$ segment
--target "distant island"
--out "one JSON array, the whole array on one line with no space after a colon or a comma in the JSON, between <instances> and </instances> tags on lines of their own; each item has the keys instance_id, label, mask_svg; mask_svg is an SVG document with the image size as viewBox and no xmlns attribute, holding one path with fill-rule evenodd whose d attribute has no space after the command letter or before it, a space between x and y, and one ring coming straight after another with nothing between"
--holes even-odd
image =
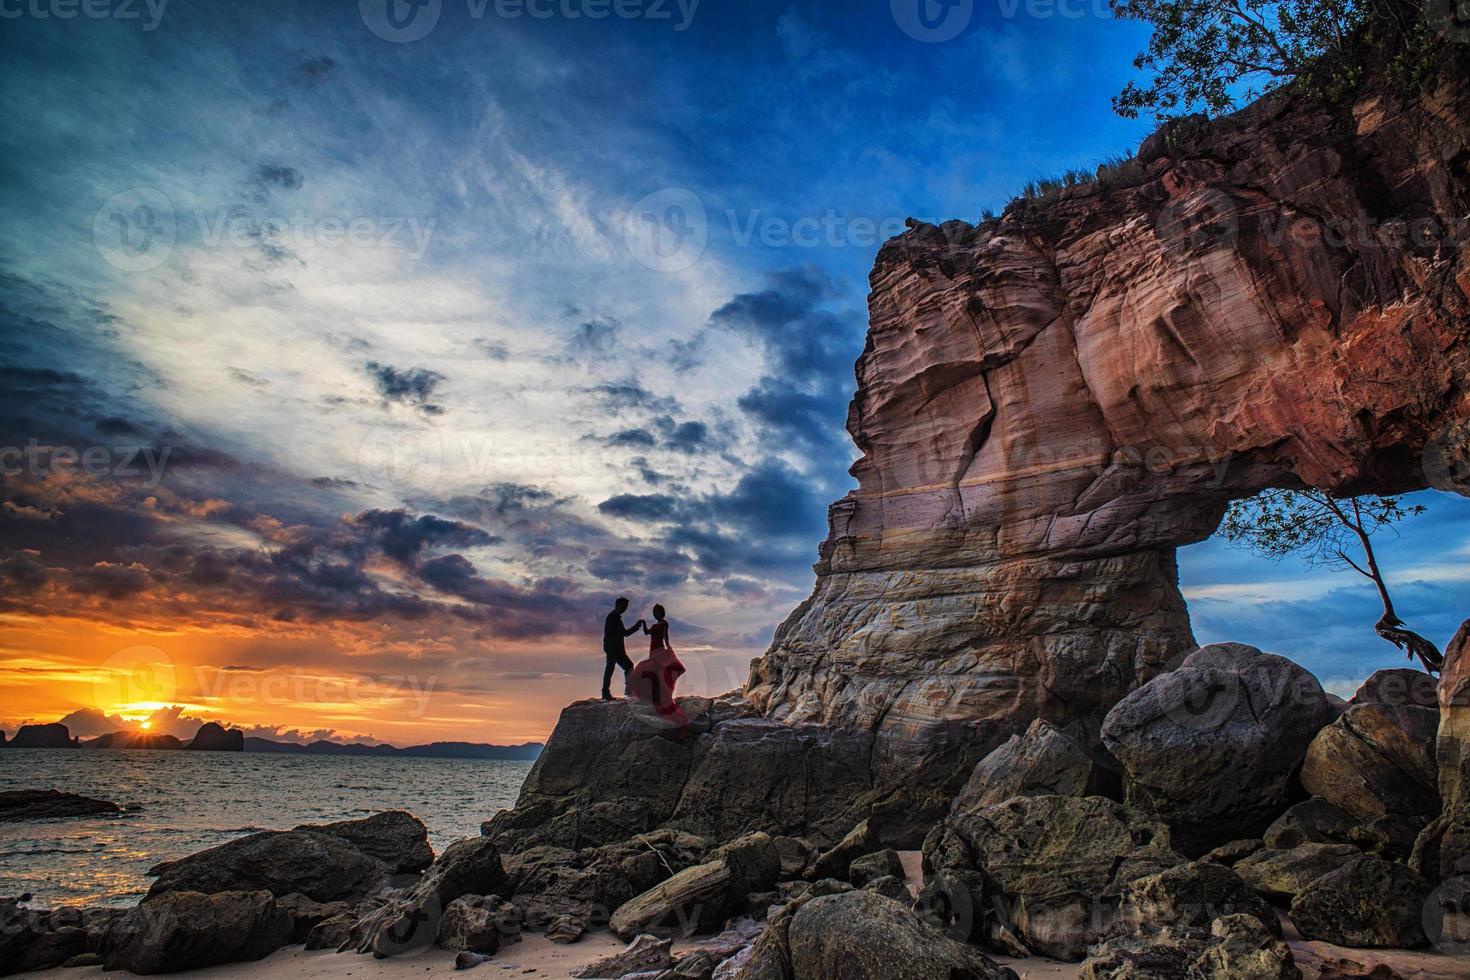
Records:
<instances>
[{"instance_id":1,"label":"distant island","mask_svg":"<svg viewBox=\"0 0 1470 980\"><path fill-rule=\"evenodd\" d=\"M115 749L222 751L333 756L398 757L458 759L535 760L544 748L541 742L507 745L461 742L437 742L400 748L386 743L373 745L320 740L305 744L246 736L240 731L211 722L201 726L194 738L186 742L174 736L140 731L118 731L87 739L71 735L69 728L61 723L23 725L11 739L0 731L0 748Z\"/></svg>"}]
</instances>

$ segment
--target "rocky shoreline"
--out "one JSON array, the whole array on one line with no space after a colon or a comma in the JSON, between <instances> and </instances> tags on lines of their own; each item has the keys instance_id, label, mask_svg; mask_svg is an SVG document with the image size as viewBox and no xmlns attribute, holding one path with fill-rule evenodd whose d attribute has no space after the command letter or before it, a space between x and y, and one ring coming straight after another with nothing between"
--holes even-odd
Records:
<instances>
[{"instance_id":1,"label":"rocky shoreline","mask_svg":"<svg viewBox=\"0 0 1470 980\"><path fill-rule=\"evenodd\" d=\"M863 783L861 752L749 716L736 699L685 699L696 733L682 742L637 702L585 702L569 706L513 808L435 857L422 822L404 812L254 834L154 868L154 886L135 909L30 910L12 899L1 905L0 960L12 974L68 964L152 974L257 960L291 945L392 959L434 947L455 954L461 970L497 961L527 934L566 944L606 931L628 946L577 976L675 980L801 980L843 977L1010 977L1030 959L1074 963L1081 978L1297 978L1302 942L1364 950L1421 949L1470 969L1470 855L1459 836L1469 773L1452 739L1470 712L1469 621L1450 646L1443 681L1407 669L1377 672L1346 704L1328 696L1312 676L1287 659L1233 643L1204 647L1112 708L1094 745L1040 720L975 763L923 840L921 871L910 879L896 846L909 831ZM1316 957L1309 969L1323 977L1398 976L1333 959ZM616 780L661 790L653 796L614 792Z\"/></svg>"}]
</instances>

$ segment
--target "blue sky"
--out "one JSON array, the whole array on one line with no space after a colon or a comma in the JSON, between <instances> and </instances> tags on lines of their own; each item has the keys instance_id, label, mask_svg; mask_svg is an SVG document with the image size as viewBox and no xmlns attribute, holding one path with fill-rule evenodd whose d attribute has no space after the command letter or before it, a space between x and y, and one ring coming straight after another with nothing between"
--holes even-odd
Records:
<instances>
[{"instance_id":1,"label":"blue sky","mask_svg":"<svg viewBox=\"0 0 1470 980\"><path fill-rule=\"evenodd\" d=\"M343 714L339 734L474 731L503 739L544 734L559 704L592 691L596 614L610 594L670 605L696 688L734 688L783 615L807 594L826 504L847 492L853 449L842 428L865 327L866 276L879 244L908 218L976 220L1034 177L1096 162L1136 145L1150 127L1109 111L1144 33L1101 14L1104 4L998 0L930 8L932 32L916 19L917 1L632 3L439 0L386 15L386 3L105 3L68 20L39 0L0 30L0 81L6 94L0 213L5 443L170 450L162 481L113 473L57 488L46 471L6 487L13 532L4 655L39 672L83 666L139 640L191 664L435 678L444 696L413 722ZM1240 639L1286 653L1346 685L1399 656L1373 635L1374 594L1341 576L1262 562L1210 542L1184 551L1183 576L1201 640ZM1432 511L1385 548L1404 617L1442 644L1465 613L1470 502L1430 493ZM199 695L187 707L197 717L231 709ZM78 623L98 639L76 650Z\"/></svg>"}]
</instances>

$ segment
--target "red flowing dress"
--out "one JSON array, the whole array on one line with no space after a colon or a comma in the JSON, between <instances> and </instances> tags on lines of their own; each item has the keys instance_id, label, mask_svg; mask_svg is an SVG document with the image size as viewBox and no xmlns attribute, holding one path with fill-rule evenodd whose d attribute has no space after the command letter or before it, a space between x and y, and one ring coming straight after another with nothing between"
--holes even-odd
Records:
<instances>
[{"instance_id":1,"label":"red flowing dress","mask_svg":"<svg viewBox=\"0 0 1470 980\"><path fill-rule=\"evenodd\" d=\"M658 714L678 729L680 739L686 734L689 721L675 699L675 687L679 678L686 670L668 643L668 623L656 623L650 630L650 652L648 658L635 666L632 675L632 686L634 694L638 699L653 706Z\"/></svg>"}]
</instances>

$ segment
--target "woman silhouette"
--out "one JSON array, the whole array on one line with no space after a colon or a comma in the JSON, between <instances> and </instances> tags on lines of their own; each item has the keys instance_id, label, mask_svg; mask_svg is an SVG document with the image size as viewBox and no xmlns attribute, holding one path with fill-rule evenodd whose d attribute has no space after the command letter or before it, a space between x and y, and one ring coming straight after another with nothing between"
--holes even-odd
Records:
<instances>
[{"instance_id":1,"label":"woman silhouette","mask_svg":"<svg viewBox=\"0 0 1470 980\"><path fill-rule=\"evenodd\" d=\"M635 666L633 672L632 689L637 698L653 706L658 714L676 727L681 740L686 736L689 721L675 700L675 685L685 670L669 643L669 627L663 605L654 605L653 612L656 622L652 627L645 626L644 630L650 637L650 652L648 658Z\"/></svg>"}]
</instances>

